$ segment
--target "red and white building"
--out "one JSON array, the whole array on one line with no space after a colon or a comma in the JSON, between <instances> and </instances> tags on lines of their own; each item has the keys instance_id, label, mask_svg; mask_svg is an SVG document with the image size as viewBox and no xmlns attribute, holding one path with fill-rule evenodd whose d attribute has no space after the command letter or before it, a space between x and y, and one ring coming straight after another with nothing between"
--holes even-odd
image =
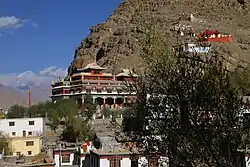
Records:
<instances>
[{"instance_id":1,"label":"red and white building","mask_svg":"<svg viewBox=\"0 0 250 167\"><path fill-rule=\"evenodd\" d=\"M53 101L56 101L57 99L74 98L80 103L84 104L85 95L89 94L92 96L93 100L99 108L104 108L108 107L113 108L121 107L125 103L135 100L136 93L127 90L126 84L130 82L134 82L138 76L132 72L128 69L122 69L122 72L116 75L109 73L105 73L106 68L101 67L94 62L88 65L82 69L78 69L70 76L68 81L62 80L52 83L52 93L51 97Z\"/></svg>"},{"instance_id":2,"label":"red and white building","mask_svg":"<svg viewBox=\"0 0 250 167\"><path fill-rule=\"evenodd\" d=\"M90 161L89 166L92 167L169 167L169 162L168 158L160 156L154 156L156 157L149 156L145 156L137 154L134 154L134 155L130 152L113 152L107 153L109 152L103 152L100 150L96 150L94 151L90 151Z\"/></svg>"},{"instance_id":3,"label":"red and white building","mask_svg":"<svg viewBox=\"0 0 250 167\"><path fill-rule=\"evenodd\" d=\"M213 31L213 30L206 29L205 31L197 35L198 38L200 42L214 42L225 43L229 43L233 41L233 37L230 35L223 34L218 31L217 29Z\"/></svg>"}]
</instances>

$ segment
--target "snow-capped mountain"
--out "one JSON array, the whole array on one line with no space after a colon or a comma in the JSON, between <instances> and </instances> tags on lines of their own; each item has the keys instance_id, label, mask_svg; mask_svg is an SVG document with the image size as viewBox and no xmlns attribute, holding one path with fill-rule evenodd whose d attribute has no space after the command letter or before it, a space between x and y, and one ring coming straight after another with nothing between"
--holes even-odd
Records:
<instances>
[{"instance_id":1,"label":"snow-capped mountain","mask_svg":"<svg viewBox=\"0 0 250 167\"><path fill-rule=\"evenodd\" d=\"M53 80L57 80L59 76L60 77L65 77L66 73L66 69L63 69L54 67L50 67L41 71L37 74L31 71L27 71L19 74L13 74L1 75L0 73L0 84L1 84L6 88L11 89L19 94L23 97L28 100L28 90L31 90L31 97L32 103L36 103L48 100L50 100L51 89L50 85ZM1 92L0 91L0 96L2 96Z\"/></svg>"}]
</instances>

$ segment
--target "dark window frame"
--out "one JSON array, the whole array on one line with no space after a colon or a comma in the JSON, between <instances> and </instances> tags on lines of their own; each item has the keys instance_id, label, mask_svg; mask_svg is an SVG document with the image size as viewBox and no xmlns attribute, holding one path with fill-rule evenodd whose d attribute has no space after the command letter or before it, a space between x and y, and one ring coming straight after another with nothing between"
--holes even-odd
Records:
<instances>
[{"instance_id":1,"label":"dark window frame","mask_svg":"<svg viewBox=\"0 0 250 167\"><path fill-rule=\"evenodd\" d=\"M70 154L63 154L61 157L62 163L69 163L70 161Z\"/></svg>"},{"instance_id":2,"label":"dark window frame","mask_svg":"<svg viewBox=\"0 0 250 167\"><path fill-rule=\"evenodd\" d=\"M34 146L34 141L26 141L26 146Z\"/></svg>"},{"instance_id":3,"label":"dark window frame","mask_svg":"<svg viewBox=\"0 0 250 167\"><path fill-rule=\"evenodd\" d=\"M12 122L9 122L9 126L15 126L15 122L14 121L10 121Z\"/></svg>"},{"instance_id":4,"label":"dark window frame","mask_svg":"<svg viewBox=\"0 0 250 167\"><path fill-rule=\"evenodd\" d=\"M35 125L35 121L29 121L29 125Z\"/></svg>"}]
</instances>

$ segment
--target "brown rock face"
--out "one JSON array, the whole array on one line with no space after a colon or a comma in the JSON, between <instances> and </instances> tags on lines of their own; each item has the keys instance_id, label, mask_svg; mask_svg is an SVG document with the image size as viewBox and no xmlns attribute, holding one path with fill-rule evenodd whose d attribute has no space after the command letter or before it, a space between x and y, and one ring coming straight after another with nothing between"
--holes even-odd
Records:
<instances>
[{"instance_id":1,"label":"brown rock face","mask_svg":"<svg viewBox=\"0 0 250 167\"><path fill-rule=\"evenodd\" d=\"M96 59L97 63L100 65L108 68L110 72L116 72L122 68L131 67L138 68L142 66L140 59L140 54L142 53L141 44L141 40L145 33L149 25L157 25L162 33L170 32L174 25L185 25L192 26L196 32L202 31L207 28L216 28L221 32L233 35L234 41L233 43L222 45L219 46L221 51L239 60L250 61L250 15L249 10L250 2L246 0L125 0L105 22L91 28L90 33L81 43L76 49L74 59L68 69L69 76L75 68L82 68L87 64L92 62ZM193 22L186 21L192 13L195 18Z\"/></svg>"}]
</instances>

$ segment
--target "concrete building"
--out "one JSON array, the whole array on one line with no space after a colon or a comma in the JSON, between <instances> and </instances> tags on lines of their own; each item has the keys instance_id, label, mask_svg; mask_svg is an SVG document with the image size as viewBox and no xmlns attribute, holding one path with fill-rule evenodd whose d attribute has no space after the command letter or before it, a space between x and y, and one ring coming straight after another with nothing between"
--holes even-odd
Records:
<instances>
[{"instance_id":1,"label":"concrete building","mask_svg":"<svg viewBox=\"0 0 250 167\"><path fill-rule=\"evenodd\" d=\"M43 118L19 118L15 119L1 119L0 122L0 131L11 138L12 137L18 137L37 136L42 136L44 132L45 123Z\"/></svg>"},{"instance_id":2,"label":"concrete building","mask_svg":"<svg viewBox=\"0 0 250 167\"><path fill-rule=\"evenodd\" d=\"M88 144L86 143L82 144L81 146L71 147L66 147L59 149L54 149L53 152L53 158L57 167L59 167L64 165L68 165L74 166L72 165L77 165L81 167L89 167L89 155L92 145L91 140Z\"/></svg>"},{"instance_id":3,"label":"concrete building","mask_svg":"<svg viewBox=\"0 0 250 167\"><path fill-rule=\"evenodd\" d=\"M0 131L4 134L8 136L10 138L11 144L13 151L13 156L25 155L26 156L32 156L36 155L40 152L42 145L42 138L44 131L44 126L45 126L43 118L18 118L16 119L1 119L0 122Z\"/></svg>"},{"instance_id":4,"label":"concrete building","mask_svg":"<svg viewBox=\"0 0 250 167\"><path fill-rule=\"evenodd\" d=\"M11 138L11 142L13 149L13 156L18 156L22 155L29 156L34 156L40 153L42 145L42 140L40 136L28 136L24 137L13 137Z\"/></svg>"},{"instance_id":5,"label":"concrete building","mask_svg":"<svg viewBox=\"0 0 250 167\"><path fill-rule=\"evenodd\" d=\"M183 51L187 53L209 53L211 49L211 47L209 46L198 46L194 43L186 43L183 47Z\"/></svg>"},{"instance_id":6,"label":"concrete building","mask_svg":"<svg viewBox=\"0 0 250 167\"><path fill-rule=\"evenodd\" d=\"M59 80L52 83L52 93L51 97L53 101L60 99L75 98L78 102L82 104L84 109L84 100L86 95L89 94L93 97L93 102L100 108L105 108L107 107L112 108L116 108L122 106L122 104L135 100L136 93L127 90L126 83L130 83L134 81L138 76L128 69L122 69L122 72L116 75L110 74L112 73L107 73L103 72L106 68L101 67L95 63L88 64L84 69L78 69L71 75L67 81L63 80Z\"/></svg>"},{"instance_id":7,"label":"concrete building","mask_svg":"<svg viewBox=\"0 0 250 167\"><path fill-rule=\"evenodd\" d=\"M75 164L78 163L74 161L76 161L75 154L76 156L76 148L64 148L62 149L57 149L53 150L53 158L55 162L55 167L68 166L70 166Z\"/></svg>"},{"instance_id":8,"label":"concrete building","mask_svg":"<svg viewBox=\"0 0 250 167\"><path fill-rule=\"evenodd\" d=\"M154 156L150 155L149 157L138 154L134 154L128 151L122 151L107 153L109 152L104 152L100 150L90 151L90 167L169 167L169 162L168 158L160 156Z\"/></svg>"}]
</instances>

